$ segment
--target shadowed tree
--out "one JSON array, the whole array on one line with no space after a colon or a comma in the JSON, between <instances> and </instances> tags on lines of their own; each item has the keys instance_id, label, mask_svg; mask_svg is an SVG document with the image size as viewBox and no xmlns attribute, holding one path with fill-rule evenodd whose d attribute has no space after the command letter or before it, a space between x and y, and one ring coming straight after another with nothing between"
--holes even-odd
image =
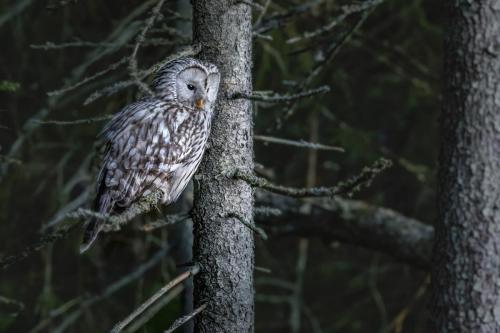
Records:
<instances>
[{"instance_id":1,"label":"shadowed tree","mask_svg":"<svg viewBox=\"0 0 500 333\"><path fill-rule=\"evenodd\" d=\"M500 263L500 86L500 6L497 0L477 1L463 1L447 0L446 5L449 16L445 42L444 94L441 121L441 151L439 173L439 220L437 225L432 274L432 323L434 332L500 332L500 285L499 281Z\"/></svg>"},{"instance_id":2,"label":"shadowed tree","mask_svg":"<svg viewBox=\"0 0 500 333\"><path fill-rule=\"evenodd\" d=\"M252 37L251 8L248 3L229 1L198 0L193 2L193 25L194 41L201 44L202 50L200 57L217 65L222 76L209 146L200 169L193 213L194 229L194 245L193 249L194 261L200 265L200 272L194 280L195 308L205 302L209 305L199 316L196 325L196 332L253 332L254 316L253 264L254 260L252 231L238 219L244 219L249 223L253 223L253 191L250 185L241 180L231 179L231 175L237 170L253 172L253 157L251 103L246 99L234 99L230 97L237 93L250 94L252 90L251 83L251 55Z\"/></svg>"}]
</instances>

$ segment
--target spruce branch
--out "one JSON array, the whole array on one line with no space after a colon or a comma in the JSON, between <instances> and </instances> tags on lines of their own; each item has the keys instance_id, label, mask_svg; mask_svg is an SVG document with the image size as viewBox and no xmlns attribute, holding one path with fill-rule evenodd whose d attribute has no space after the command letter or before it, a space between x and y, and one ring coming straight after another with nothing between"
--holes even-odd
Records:
<instances>
[{"instance_id":1,"label":"spruce branch","mask_svg":"<svg viewBox=\"0 0 500 333\"><path fill-rule=\"evenodd\" d=\"M370 185L376 175L380 174L383 171L392 166L392 161L380 157L372 166L364 167L360 174L344 181L332 187L293 188L274 184L265 179L244 171L238 170L234 173L234 178L243 180L255 187L259 187L268 191L292 197L300 198L307 197L333 197L339 195L346 195L350 196L361 189Z\"/></svg>"}]
</instances>

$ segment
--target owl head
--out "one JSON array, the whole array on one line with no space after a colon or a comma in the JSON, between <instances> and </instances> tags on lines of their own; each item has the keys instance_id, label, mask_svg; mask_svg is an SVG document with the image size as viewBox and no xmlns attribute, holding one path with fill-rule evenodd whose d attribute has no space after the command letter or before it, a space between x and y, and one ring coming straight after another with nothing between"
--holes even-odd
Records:
<instances>
[{"instance_id":1,"label":"owl head","mask_svg":"<svg viewBox=\"0 0 500 333\"><path fill-rule=\"evenodd\" d=\"M158 97L166 101L173 101L194 109L203 110L210 110L216 100L220 79L220 73L215 65L192 58L179 58L168 63L161 68L152 84L152 88Z\"/></svg>"}]
</instances>

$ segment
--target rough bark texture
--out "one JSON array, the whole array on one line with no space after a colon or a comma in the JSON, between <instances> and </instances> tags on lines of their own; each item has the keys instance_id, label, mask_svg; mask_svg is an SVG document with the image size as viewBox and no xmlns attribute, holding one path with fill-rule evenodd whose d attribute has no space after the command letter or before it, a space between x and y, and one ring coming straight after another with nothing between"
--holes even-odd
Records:
<instances>
[{"instance_id":1,"label":"rough bark texture","mask_svg":"<svg viewBox=\"0 0 500 333\"><path fill-rule=\"evenodd\" d=\"M198 316L194 331L214 333L219 332L237 333L252 332L254 327L253 252L253 232L233 216L237 216L251 223L253 218L253 190L245 181L231 179L228 175L233 174L236 168L250 172L253 170L252 122L250 102L244 99L232 99L228 97L236 93L251 94L251 44L252 40L251 9L248 3L226 0L194 0L193 5L193 29L194 41L202 45L201 58L216 64L221 72L222 78L208 148L196 179L195 203L193 212L194 228L194 260L200 264L201 270L194 280L195 284L195 308L208 301L208 307Z\"/></svg>"},{"instance_id":2,"label":"rough bark texture","mask_svg":"<svg viewBox=\"0 0 500 333\"><path fill-rule=\"evenodd\" d=\"M436 240L433 257L432 280L432 332L500 332L500 39L500 4L499 0L468 1L446 0L450 20L447 26L445 41L445 56L443 109L441 120L441 151L439 173L439 220L436 229Z\"/></svg>"},{"instance_id":3,"label":"rough bark texture","mask_svg":"<svg viewBox=\"0 0 500 333\"><path fill-rule=\"evenodd\" d=\"M302 237L318 237L328 242L335 241L367 248L379 251L418 268L426 270L430 269L430 259L434 232L433 227L386 208L373 206L361 201L341 199L319 199L299 200L272 194L258 192L256 204L264 206L271 206L281 210L281 215L273 217L256 215L256 221L271 235L298 235Z\"/></svg>"}]
</instances>

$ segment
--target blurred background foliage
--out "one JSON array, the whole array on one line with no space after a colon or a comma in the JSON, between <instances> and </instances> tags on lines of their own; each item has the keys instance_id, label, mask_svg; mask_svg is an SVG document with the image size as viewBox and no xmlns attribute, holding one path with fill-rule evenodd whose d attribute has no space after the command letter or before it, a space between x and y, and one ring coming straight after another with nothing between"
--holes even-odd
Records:
<instances>
[{"instance_id":1,"label":"blurred background foliage","mask_svg":"<svg viewBox=\"0 0 500 333\"><path fill-rule=\"evenodd\" d=\"M331 92L298 101L293 114L276 130L276 121L291 105L255 102L255 133L297 140L303 139L343 147L346 153L322 151L316 153L300 148L255 142L256 160L274 182L291 186L331 185L356 173L382 155L394 161L396 165L378 178L370 188L356 194L356 198L395 210L428 223L434 220L435 171L441 66L442 14L439 2L430 0L384 1L369 13L358 29L351 31L362 14L353 15L317 38L287 44L288 39L328 24L339 14L339 6L351 2L327 0L292 18L254 41L254 88L286 94L293 91L346 33L351 33L334 58L312 81L309 88L330 85ZM92 194L95 171L93 155L95 138L102 126L103 121L83 121L79 124L43 123L39 121L71 121L110 115L137 97L138 90L131 87L83 106L85 99L96 90L128 78L125 65L63 94L50 96L46 93L72 85L104 69L131 53L135 37L156 1L100 1L92 0L64 1L2 0L0 4L0 33L3 44L0 59L0 214L1 256L12 254L37 241L44 225L63 220L66 213L88 203ZM311 238L304 253L304 241L290 237L274 237L267 241L256 240L256 265L269 268L271 273L256 272L256 332L290 332L293 319L290 294L295 284L303 280L301 332L426 332L426 274L372 251ZM130 226L118 233L107 234L89 254L79 256L80 233L76 232L0 273L0 331L27 332L42 324L41 332L105 332L176 274L175 262L167 255L155 261L147 271L107 296L106 291L157 255L169 232L168 228L147 233ZM139 68L146 68L168 56L180 45L189 45L190 37L185 28L190 18L175 13L180 2L168 1L162 10L163 16L139 51ZM180 315L181 301L177 298L166 305L140 332L159 332ZM263 21L275 13L283 13L305 2L288 0L272 0ZM48 44L73 43L77 46L55 48ZM263 8L256 6L253 14L257 21ZM141 220L155 219L162 214L155 212ZM306 268L302 271L296 267L306 259Z\"/></svg>"}]
</instances>

